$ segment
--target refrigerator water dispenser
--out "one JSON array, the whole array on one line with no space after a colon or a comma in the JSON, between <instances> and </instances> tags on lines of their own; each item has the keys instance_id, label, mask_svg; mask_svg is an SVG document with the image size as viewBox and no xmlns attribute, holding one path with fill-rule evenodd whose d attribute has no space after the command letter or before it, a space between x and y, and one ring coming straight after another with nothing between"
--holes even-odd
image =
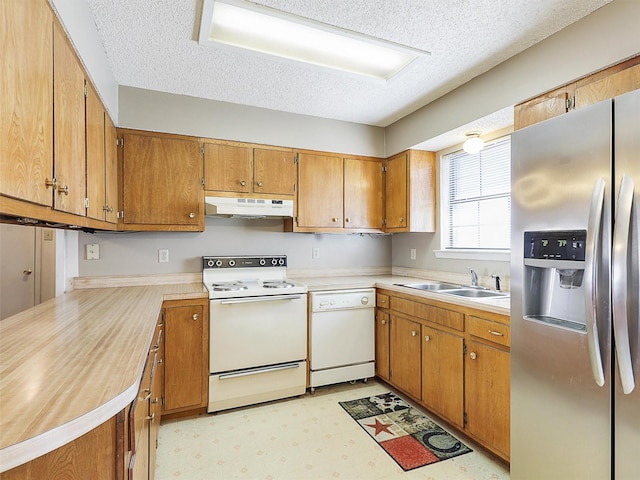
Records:
<instances>
[{"instance_id":1,"label":"refrigerator water dispenser","mask_svg":"<svg viewBox=\"0 0 640 480\"><path fill-rule=\"evenodd\" d=\"M573 230L569 231L524 231L524 248L523 311L524 319L538 322L583 333L586 333L585 306L585 294L583 283L585 259L586 230Z\"/></svg>"}]
</instances>

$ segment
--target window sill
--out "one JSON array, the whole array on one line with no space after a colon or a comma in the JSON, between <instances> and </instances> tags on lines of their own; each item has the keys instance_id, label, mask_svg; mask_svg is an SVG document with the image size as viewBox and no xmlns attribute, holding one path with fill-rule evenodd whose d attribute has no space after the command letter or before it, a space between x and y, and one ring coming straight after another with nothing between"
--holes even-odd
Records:
<instances>
[{"instance_id":1,"label":"window sill","mask_svg":"<svg viewBox=\"0 0 640 480\"><path fill-rule=\"evenodd\" d=\"M437 258L472 260L499 261L510 262L510 251L500 250L483 250L448 249L444 250L434 250L434 253Z\"/></svg>"}]
</instances>

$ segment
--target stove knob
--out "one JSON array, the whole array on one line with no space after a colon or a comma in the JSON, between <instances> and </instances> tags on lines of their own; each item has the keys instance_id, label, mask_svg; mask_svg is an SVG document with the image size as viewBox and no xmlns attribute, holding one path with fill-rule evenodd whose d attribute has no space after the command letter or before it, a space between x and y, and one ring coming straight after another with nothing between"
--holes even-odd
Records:
<instances>
[{"instance_id":1,"label":"stove knob","mask_svg":"<svg viewBox=\"0 0 640 480\"><path fill-rule=\"evenodd\" d=\"M217 259L219 260L216 260L215 265L217 267L222 267L223 263L221 259Z\"/></svg>"},{"instance_id":2,"label":"stove knob","mask_svg":"<svg viewBox=\"0 0 640 480\"><path fill-rule=\"evenodd\" d=\"M230 267L234 267L236 265L236 261L232 259L231 258L228 262L228 266Z\"/></svg>"},{"instance_id":3,"label":"stove knob","mask_svg":"<svg viewBox=\"0 0 640 480\"><path fill-rule=\"evenodd\" d=\"M214 266L214 261L211 259L207 261L207 266L210 267L210 268Z\"/></svg>"},{"instance_id":4,"label":"stove knob","mask_svg":"<svg viewBox=\"0 0 640 480\"><path fill-rule=\"evenodd\" d=\"M273 258L271 262L273 266L275 266L279 263L278 262L277 258Z\"/></svg>"},{"instance_id":5,"label":"stove knob","mask_svg":"<svg viewBox=\"0 0 640 480\"><path fill-rule=\"evenodd\" d=\"M266 262L266 260L262 258L259 261L260 266L265 266Z\"/></svg>"},{"instance_id":6,"label":"stove knob","mask_svg":"<svg viewBox=\"0 0 640 480\"><path fill-rule=\"evenodd\" d=\"M284 258L280 258L278 263L279 263L280 266L283 266L285 264L285 260Z\"/></svg>"}]
</instances>

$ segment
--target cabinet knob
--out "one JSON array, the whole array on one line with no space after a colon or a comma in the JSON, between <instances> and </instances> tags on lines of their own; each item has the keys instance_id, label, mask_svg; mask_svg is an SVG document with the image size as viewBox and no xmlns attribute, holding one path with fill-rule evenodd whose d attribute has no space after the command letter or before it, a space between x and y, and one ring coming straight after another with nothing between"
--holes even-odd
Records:
<instances>
[{"instance_id":1,"label":"cabinet knob","mask_svg":"<svg viewBox=\"0 0 640 480\"><path fill-rule=\"evenodd\" d=\"M262 187L263 186L263 182L262 181L258 181L257 184L258 187Z\"/></svg>"},{"instance_id":2,"label":"cabinet knob","mask_svg":"<svg viewBox=\"0 0 640 480\"><path fill-rule=\"evenodd\" d=\"M247 181L243 180L241 182L240 180L240 185L242 186L246 186L246 182Z\"/></svg>"},{"instance_id":3,"label":"cabinet knob","mask_svg":"<svg viewBox=\"0 0 640 480\"><path fill-rule=\"evenodd\" d=\"M156 397L152 400L151 401L152 404L157 404L158 402L158 397Z\"/></svg>"},{"instance_id":4,"label":"cabinet knob","mask_svg":"<svg viewBox=\"0 0 640 480\"><path fill-rule=\"evenodd\" d=\"M403 221L404 223L404 217L400 217L399 221L402 223Z\"/></svg>"},{"instance_id":5,"label":"cabinet knob","mask_svg":"<svg viewBox=\"0 0 640 480\"><path fill-rule=\"evenodd\" d=\"M491 330L488 330L489 333L496 336L504 336L504 334L500 332Z\"/></svg>"},{"instance_id":6,"label":"cabinet knob","mask_svg":"<svg viewBox=\"0 0 640 480\"><path fill-rule=\"evenodd\" d=\"M345 218L345 222L350 222L350 218Z\"/></svg>"},{"instance_id":7,"label":"cabinet knob","mask_svg":"<svg viewBox=\"0 0 640 480\"><path fill-rule=\"evenodd\" d=\"M192 317L193 320L195 321L199 319L199 315L197 314L193 314Z\"/></svg>"},{"instance_id":8,"label":"cabinet knob","mask_svg":"<svg viewBox=\"0 0 640 480\"><path fill-rule=\"evenodd\" d=\"M384 325L386 325L387 321L383 319L382 321L381 319L381 324Z\"/></svg>"},{"instance_id":9,"label":"cabinet knob","mask_svg":"<svg viewBox=\"0 0 640 480\"><path fill-rule=\"evenodd\" d=\"M55 178L54 178L50 180L47 177L45 180L45 185L47 189L50 187L51 187L55 190L57 186L57 183Z\"/></svg>"},{"instance_id":10,"label":"cabinet knob","mask_svg":"<svg viewBox=\"0 0 640 480\"><path fill-rule=\"evenodd\" d=\"M425 336L425 341L428 342L430 341L430 336L428 335Z\"/></svg>"},{"instance_id":11,"label":"cabinet knob","mask_svg":"<svg viewBox=\"0 0 640 480\"><path fill-rule=\"evenodd\" d=\"M470 354L469 355L472 360L475 360L477 358L477 354L474 352L470 352Z\"/></svg>"},{"instance_id":12,"label":"cabinet knob","mask_svg":"<svg viewBox=\"0 0 640 480\"><path fill-rule=\"evenodd\" d=\"M149 420L150 422L154 422L155 414L155 413L154 411L151 415L146 417L146 420Z\"/></svg>"},{"instance_id":13,"label":"cabinet knob","mask_svg":"<svg viewBox=\"0 0 640 480\"><path fill-rule=\"evenodd\" d=\"M62 194L67 195L69 194L69 189L68 185L59 185L57 186L58 194Z\"/></svg>"},{"instance_id":14,"label":"cabinet knob","mask_svg":"<svg viewBox=\"0 0 640 480\"><path fill-rule=\"evenodd\" d=\"M189 214L189 218L191 218L191 219L195 218L195 213L191 212Z\"/></svg>"},{"instance_id":15,"label":"cabinet knob","mask_svg":"<svg viewBox=\"0 0 640 480\"><path fill-rule=\"evenodd\" d=\"M338 222L338 218L337 217L333 217L332 220L334 222Z\"/></svg>"},{"instance_id":16,"label":"cabinet knob","mask_svg":"<svg viewBox=\"0 0 640 480\"><path fill-rule=\"evenodd\" d=\"M416 330L412 330L411 333L411 334L414 338L417 334L417 331Z\"/></svg>"}]
</instances>

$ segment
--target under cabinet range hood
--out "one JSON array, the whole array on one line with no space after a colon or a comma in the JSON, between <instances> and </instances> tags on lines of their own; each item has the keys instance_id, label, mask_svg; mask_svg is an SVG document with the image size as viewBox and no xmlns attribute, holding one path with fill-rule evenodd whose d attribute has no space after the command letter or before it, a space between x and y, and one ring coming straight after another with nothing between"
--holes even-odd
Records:
<instances>
[{"instance_id":1,"label":"under cabinet range hood","mask_svg":"<svg viewBox=\"0 0 640 480\"><path fill-rule=\"evenodd\" d=\"M245 198L215 197L207 196L205 199L205 215L210 216L237 217L248 218L284 218L293 216L293 200L257 198Z\"/></svg>"}]
</instances>

